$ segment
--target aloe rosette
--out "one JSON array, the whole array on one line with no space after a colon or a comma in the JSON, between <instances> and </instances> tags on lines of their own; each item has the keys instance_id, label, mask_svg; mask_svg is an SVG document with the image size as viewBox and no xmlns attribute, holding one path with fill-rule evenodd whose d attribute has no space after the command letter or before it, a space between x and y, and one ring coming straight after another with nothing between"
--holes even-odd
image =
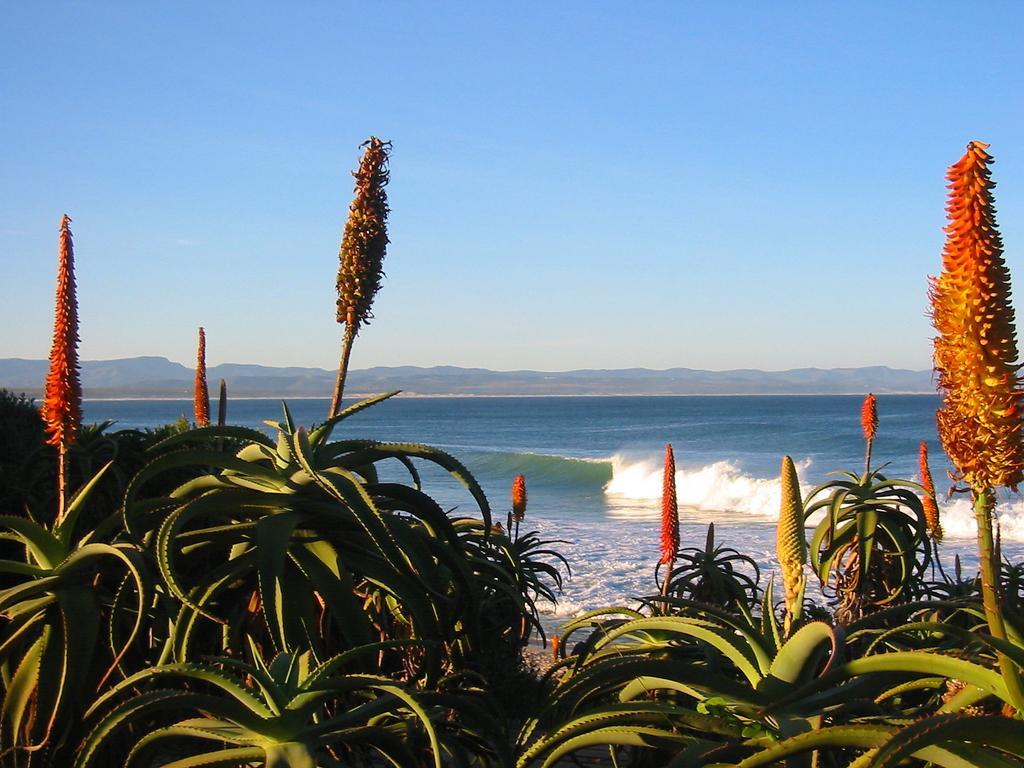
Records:
<instances>
[{"instance_id":1,"label":"aloe rosette","mask_svg":"<svg viewBox=\"0 0 1024 768\"><path fill-rule=\"evenodd\" d=\"M468 699L457 695L417 691L383 676L350 671L350 667L362 657L374 657L389 644L375 644L352 649L316 664L310 653L280 653L268 664L251 648L252 663L229 658L213 658L200 663L162 665L131 675L98 699L86 715L94 723L75 759L75 768L109 764L101 761L110 754L124 755L123 766L143 765L166 744L182 758L164 765L182 768L189 766L248 766L256 763L277 768L307 768L371 764L371 755L394 766L439 768L473 739L460 739L459 727L449 723L454 708L467 707ZM124 738L132 726L146 726L143 735Z\"/></svg>"},{"instance_id":2,"label":"aloe rosette","mask_svg":"<svg viewBox=\"0 0 1024 768\"><path fill-rule=\"evenodd\" d=\"M24 560L0 560L0 571L11 585L0 591L0 674L4 691L0 722L0 764L8 766L30 765L33 753L50 754L60 749L97 688L121 677L120 663L140 634L151 589L142 555L131 543L112 541L100 528L78 535L75 530L90 495L105 473L101 470L69 500L64 519L50 531L29 518L0 516L0 536L25 548Z\"/></svg>"},{"instance_id":3,"label":"aloe rosette","mask_svg":"<svg viewBox=\"0 0 1024 768\"><path fill-rule=\"evenodd\" d=\"M266 652L309 646L320 659L337 643L350 648L380 639L416 638L429 641L413 654L387 663L400 665L402 675L435 677L445 665L521 631L521 617L533 613L515 557L492 531L490 509L483 491L460 461L429 446L356 439L330 441L333 430L350 416L395 394L391 393L357 403L313 430L296 427L286 407L284 421L272 424L276 437L240 427L210 427L176 435L156 447L163 452L135 476L125 495L125 530L153 553L168 599L177 606L161 661L185 661L200 653L240 652L242 635L251 633ZM479 518L451 518L421 487L417 461L432 464L460 480L476 503ZM146 484L185 466L202 472L164 495L148 497ZM387 461L407 470L412 484L382 481L377 467ZM222 629L218 639L199 628L213 623Z\"/></svg>"}]
</instances>

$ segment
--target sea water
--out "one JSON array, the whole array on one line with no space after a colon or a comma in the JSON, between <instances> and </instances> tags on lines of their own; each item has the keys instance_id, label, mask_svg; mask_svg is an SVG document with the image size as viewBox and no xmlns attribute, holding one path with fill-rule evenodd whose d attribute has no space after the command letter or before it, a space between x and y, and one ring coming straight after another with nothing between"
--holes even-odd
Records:
<instances>
[{"instance_id":1,"label":"sea water","mask_svg":"<svg viewBox=\"0 0 1024 768\"><path fill-rule=\"evenodd\" d=\"M865 447L859 421L861 396L689 396L655 397L395 398L352 416L337 428L334 437L423 443L443 449L465 464L485 489L495 521L504 521L510 507L510 483L518 473L527 476L528 504L525 528L565 543L557 545L573 567L558 605L544 607L549 628L560 620L599 606L628 604L632 598L655 593L654 571L658 555L664 445L674 445L682 546L703 546L708 524L714 521L717 541L753 558L766 576L774 570L775 526L780 503L779 466L783 454L794 458L805 493L840 470L863 471ZM976 567L975 530L969 498L961 495L945 500L949 466L936 438L937 396L878 396L879 425L871 465L885 465L885 475L917 481L918 442L927 441L940 502L945 538L941 551L947 569L957 554L970 574ZM191 400L86 401L85 421L115 420L110 429L157 426L191 415ZM1004 556L1015 561L1024 557L1024 499L1007 492L998 505ZM480 515L472 498L458 482L443 472L428 470L423 475L426 488L453 515ZM283 420L280 401L232 398L228 405L228 423L270 429L264 422ZM296 424L312 425L325 419L327 400L297 400L287 403ZM398 479L403 470L397 465L389 470Z\"/></svg>"}]
</instances>

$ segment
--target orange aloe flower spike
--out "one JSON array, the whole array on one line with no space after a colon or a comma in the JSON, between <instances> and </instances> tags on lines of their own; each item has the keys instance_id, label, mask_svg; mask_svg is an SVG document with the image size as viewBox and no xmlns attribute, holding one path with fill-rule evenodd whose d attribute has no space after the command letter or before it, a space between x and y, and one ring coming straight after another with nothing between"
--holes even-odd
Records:
<instances>
[{"instance_id":1,"label":"orange aloe flower spike","mask_svg":"<svg viewBox=\"0 0 1024 768\"><path fill-rule=\"evenodd\" d=\"M874 440L876 435L878 422L876 398L872 393L868 393L863 401L861 411L861 422L862 430L866 443L865 472L870 472L871 454Z\"/></svg>"},{"instance_id":2,"label":"orange aloe flower spike","mask_svg":"<svg viewBox=\"0 0 1024 768\"><path fill-rule=\"evenodd\" d=\"M1011 301L1009 273L1002 255L1002 240L996 226L987 143L971 142L962 158L947 173L949 193L942 274L930 281L933 325L938 333L934 340L934 361L943 403L937 414L939 434L944 449L966 483L976 490L1004 486L1015 489L1024 479L1024 448L1021 431L1022 401L1024 397L1018 372L1014 312Z\"/></svg>"},{"instance_id":3,"label":"orange aloe flower spike","mask_svg":"<svg viewBox=\"0 0 1024 768\"><path fill-rule=\"evenodd\" d=\"M514 522L519 523L524 520L527 503L527 494L525 478L523 474L518 474L514 479L511 492L512 504L512 516Z\"/></svg>"},{"instance_id":4,"label":"orange aloe flower spike","mask_svg":"<svg viewBox=\"0 0 1024 768\"><path fill-rule=\"evenodd\" d=\"M78 319L72 233L70 229L71 218L64 214L60 225L57 285L55 301L55 318L49 370L45 383L43 403L41 411L48 435L47 440L49 444L65 448L75 443L81 420L82 395L79 372L78 343Z\"/></svg>"},{"instance_id":5,"label":"orange aloe flower spike","mask_svg":"<svg viewBox=\"0 0 1024 768\"><path fill-rule=\"evenodd\" d=\"M659 564L670 564L674 562L680 545L680 539L677 498L676 490L674 452L671 444L666 444L665 449L661 525L661 538L660 542L661 552Z\"/></svg>"},{"instance_id":6,"label":"orange aloe flower spike","mask_svg":"<svg viewBox=\"0 0 1024 768\"><path fill-rule=\"evenodd\" d=\"M933 325L938 333L934 340L934 363L943 404L937 413L938 431L944 450L971 491L977 523L982 597L990 635L1005 641L1007 634L1000 604L999 559L992 529L995 487L1004 486L1015 490L1024 478L1024 443L1021 432L1023 391L1021 385L1009 273L1002 255L1003 243L996 226L988 145L972 140L962 158L949 169L946 238L942 254L943 270L930 286ZM1024 681L1017 663L999 651L998 663L1012 703L1019 710L1024 710Z\"/></svg>"}]
</instances>

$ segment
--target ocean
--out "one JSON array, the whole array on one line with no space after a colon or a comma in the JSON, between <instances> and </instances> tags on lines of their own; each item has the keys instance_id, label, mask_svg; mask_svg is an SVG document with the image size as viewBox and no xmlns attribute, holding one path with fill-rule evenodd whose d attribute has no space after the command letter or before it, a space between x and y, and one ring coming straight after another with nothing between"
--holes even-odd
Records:
<instances>
[{"instance_id":1,"label":"ocean","mask_svg":"<svg viewBox=\"0 0 1024 768\"><path fill-rule=\"evenodd\" d=\"M566 543L558 545L573 566L558 605L543 607L549 629L566 618L599 606L628 604L632 597L654 594L664 445L675 447L682 546L703 546L708 523L715 522L716 540L754 558L766 576L774 570L774 537L779 505L779 463L785 453L794 458L805 491L829 478L833 470L863 470L864 448L859 419L861 396L691 396L679 397L392 398L352 417L336 429L335 436L430 444L454 455L474 473L486 492L496 520L503 520L510 507L510 487L515 474L525 474L528 490L526 528ZM879 427L873 450L873 466L886 465L886 476L917 480L917 448L922 438L928 442L933 476L942 497L948 485L948 465L936 438L935 413L940 401L934 396L878 396ZM157 426L191 414L191 400L90 400L85 403L85 421L115 420L112 429ZM940 503L946 539L940 551L947 568L958 554L969 572L976 568L975 529L969 500L962 495ZM1004 557L1014 560L1024 558L1024 502L1018 494L1003 494L999 506ZM267 429L264 420L281 420L281 403L264 399L230 399L228 423ZM474 503L459 483L440 472L425 473L426 489L455 514L473 514ZM288 405L297 424L322 422L328 408L327 400L294 400Z\"/></svg>"}]
</instances>

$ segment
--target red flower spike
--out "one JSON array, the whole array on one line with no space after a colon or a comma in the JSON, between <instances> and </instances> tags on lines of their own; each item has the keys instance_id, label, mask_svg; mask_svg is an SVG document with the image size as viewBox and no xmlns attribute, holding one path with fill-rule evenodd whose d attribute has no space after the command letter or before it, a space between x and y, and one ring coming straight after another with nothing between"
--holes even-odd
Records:
<instances>
[{"instance_id":1,"label":"red flower spike","mask_svg":"<svg viewBox=\"0 0 1024 768\"><path fill-rule=\"evenodd\" d=\"M665 564L674 562L679 548L680 538L675 480L675 466L673 450L671 444L667 444L665 450L662 508L661 545L661 556L659 562Z\"/></svg>"},{"instance_id":2,"label":"red flower spike","mask_svg":"<svg viewBox=\"0 0 1024 768\"><path fill-rule=\"evenodd\" d=\"M520 474L515 477L512 487L512 510L513 520L518 523L524 520L527 503L527 495L525 479L524 475Z\"/></svg>"},{"instance_id":3,"label":"red flower spike","mask_svg":"<svg viewBox=\"0 0 1024 768\"><path fill-rule=\"evenodd\" d=\"M878 421L876 399L871 392L864 399L861 411L861 424L863 433L865 440L874 440L877 432Z\"/></svg>"},{"instance_id":4,"label":"red flower spike","mask_svg":"<svg viewBox=\"0 0 1024 768\"><path fill-rule=\"evenodd\" d=\"M49 370L45 384L41 413L48 433L47 442L52 445L66 447L75 443L81 419L82 394L79 374L78 341L78 313L74 272L73 243L69 217L64 214L60 228L57 284L55 302L55 318Z\"/></svg>"}]
</instances>

